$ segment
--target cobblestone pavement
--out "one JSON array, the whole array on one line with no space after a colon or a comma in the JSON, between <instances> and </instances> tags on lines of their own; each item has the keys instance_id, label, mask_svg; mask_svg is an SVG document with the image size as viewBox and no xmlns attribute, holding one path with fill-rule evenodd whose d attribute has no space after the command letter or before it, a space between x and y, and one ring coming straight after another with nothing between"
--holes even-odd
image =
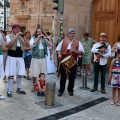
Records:
<instances>
[{"instance_id":1,"label":"cobblestone pavement","mask_svg":"<svg viewBox=\"0 0 120 120\"><path fill-rule=\"evenodd\" d=\"M0 120L33 120L37 119L50 115L61 112L62 111L70 109L96 99L101 97L105 97L110 99L106 101L96 105L92 107L72 115L65 117L59 120L113 120L120 119L120 106L112 105L110 105L111 97L111 88L106 84L106 89L107 93L103 95L100 91L100 83L99 86L99 91L92 93L91 94L90 90L82 90L81 91L80 86L82 86L82 79L79 75L79 72L78 74L75 82L74 95L75 96L69 96L67 89L64 93L62 97L59 97L57 96L59 87L59 80L56 76L56 74L53 74L47 75L46 80L49 82L54 81L52 82L56 82L56 86L55 101L63 105L64 106L49 109L45 109L34 103L41 101L45 101L45 97L36 96L36 94L35 92L31 92L30 90L32 86L32 82L31 80L27 80L23 78L22 85L23 89L27 92L27 95L21 95L16 93L16 83L14 83L13 88L13 97L11 98L7 98L6 94L7 90L7 82L3 82L3 80L0 80L0 93L6 97L6 99L4 100L0 100ZM93 84L93 76L92 76L87 79L88 81L88 87L92 88ZM66 83L66 88L67 88L67 84Z\"/></svg>"}]
</instances>

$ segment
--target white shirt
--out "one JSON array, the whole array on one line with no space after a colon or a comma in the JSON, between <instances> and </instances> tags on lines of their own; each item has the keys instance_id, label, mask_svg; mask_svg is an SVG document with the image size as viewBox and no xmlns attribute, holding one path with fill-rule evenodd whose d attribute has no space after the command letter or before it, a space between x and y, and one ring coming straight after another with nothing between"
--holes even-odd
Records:
<instances>
[{"instance_id":1,"label":"white shirt","mask_svg":"<svg viewBox=\"0 0 120 120\"><path fill-rule=\"evenodd\" d=\"M34 41L35 41L33 37L32 37L30 41L30 46L31 48L36 46L37 45L33 45ZM42 39L41 37L39 45L39 49L44 49L44 47L42 43Z\"/></svg>"},{"instance_id":2,"label":"white shirt","mask_svg":"<svg viewBox=\"0 0 120 120\"><path fill-rule=\"evenodd\" d=\"M61 51L62 47L63 39L58 45L56 49L56 51ZM79 40L79 44L78 51L82 51L84 54L84 50L83 46ZM70 41L68 46L67 49L71 49L72 41Z\"/></svg>"},{"instance_id":3,"label":"white shirt","mask_svg":"<svg viewBox=\"0 0 120 120\"><path fill-rule=\"evenodd\" d=\"M7 45L7 43L8 45L11 40L9 35L9 33L6 37L7 40L5 44ZM20 47L20 43L18 39L17 40L17 46Z\"/></svg>"},{"instance_id":4,"label":"white shirt","mask_svg":"<svg viewBox=\"0 0 120 120\"><path fill-rule=\"evenodd\" d=\"M108 57L112 56L111 55L111 47L112 46L108 45L107 52L103 55L104 56L100 58L100 65L104 65L107 64ZM101 46L100 42L96 43L95 43L92 48L91 51L92 53L98 53L98 50L100 49L95 49ZM96 60L97 56L94 54L94 62Z\"/></svg>"}]
</instances>

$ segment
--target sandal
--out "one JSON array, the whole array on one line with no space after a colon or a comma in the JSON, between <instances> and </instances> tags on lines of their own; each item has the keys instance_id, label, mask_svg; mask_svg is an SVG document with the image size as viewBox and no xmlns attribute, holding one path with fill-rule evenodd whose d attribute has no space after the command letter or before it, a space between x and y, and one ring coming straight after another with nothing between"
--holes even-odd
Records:
<instances>
[{"instance_id":1,"label":"sandal","mask_svg":"<svg viewBox=\"0 0 120 120\"><path fill-rule=\"evenodd\" d=\"M23 76L23 78L26 78L26 76Z\"/></svg>"},{"instance_id":2,"label":"sandal","mask_svg":"<svg viewBox=\"0 0 120 120\"><path fill-rule=\"evenodd\" d=\"M34 87L33 89L32 87L31 92L35 92Z\"/></svg>"},{"instance_id":3,"label":"sandal","mask_svg":"<svg viewBox=\"0 0 120 120\"><path fill-rule=\"evenodd\" d=\"M118 101L116 105L119 106L120 106L120 101Z\"/></svg>"},{"instance_id":4,"label":"sandal","mask_svg":"<svg viewBox=\"0 0 120 120\"><path fill-rule=\"evenodd\" d=\"M31 80L31 78L29 77L25 78L28 80Z\"/></svg>"},{"instance_id":5,"label":"sandal","mask_svg":"<svg viewBox=\"0 0 120 120\"><path fill-rule=\"evenodd\" d=\"M115 105L115 101L111 101L111 105Z\"/></svg>"}]
</instances>

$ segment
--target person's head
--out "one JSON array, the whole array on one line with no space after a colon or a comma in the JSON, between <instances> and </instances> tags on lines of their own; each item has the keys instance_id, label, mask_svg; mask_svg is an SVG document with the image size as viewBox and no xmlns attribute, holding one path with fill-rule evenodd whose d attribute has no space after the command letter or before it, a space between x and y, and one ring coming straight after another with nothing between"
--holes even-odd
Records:
<instances>
[{"instance_id":1,"label":"person's head","mask_svg":"<svg viewBox=\"0 0 120 120\"><path fill-rule=\"evenodd\" d=\"M19 24L13 24L12 26L12 30L15 35L19 32L21 31L20 26Z\"/></svg>"},{"instance_id":2,"label":"person's head","mask_svg":"<svg viewBox=\"0 0 120 120\"><path fill-rule=\"evenodd\" d=\"M118 38L118 42L120 42L120 35Z\"/></svg>"},{"instance_id":3,"label":"person's head","mask_svg":"<svg viewBox=\"0 0 120 120\"><path fill-rule=\"evenodd\" d=\"M67 35L69 39L69 40L73 40L75 36L75 30L73 29L69 29Z\"/></svg>"},{"instance_id":4,"label":"person's head","mask_svg":"<svg viewBox=\"0 0 120 120\"><path fill-rule=\"evenodd\" d=\"M120 58L120 49L117 50L117 56L119 60Z\"/></svg>"},{"instance_id":5,"label":"person's head","mask_svg":"<svg viewBox=\"0 0 120 120\"><path fill-rule=\"evenodd\" d=\"M36 37L42 34L42 29L41 28L37 28L35 32L35 37Z\"/></svg>"},{"instance_id":6,"label":"person's head","mask_svg":"<svg viewBox=\"0 0 120 120\"><path fill-rule=\"evenodd\" d=\"M49 36L52 34L50 32L46 32L46 35Z\"/></svg>"},{"instance_id":7,"label":"person's head","mask_svg":"<svg viewBox=\"0 0 120 120\"><path fill-rule=\"evenodd\" d=\"M31 37L30 31L25 31L24 36L25 37L28 39L32 38Z\"/></svg>"},{"instance_id":8,"label":"person's head","mask_svg":"<svg viewBox=\"0 0 120 120\"><path fill-rule=\"evenodd\" d=\"M100 35L100 43L103 44L106 42L107 37L106 33L103 33L103 31Z\"/></svg>"},{"instance_id":9,"label":"person's head","mask_svg":"<svg viewBox=\"0 0 120 120\"><path fill-rule=\"evenodd\" d=\"M84 33L83 35L85 40L88 40L89 34L90 33Z\"/></svg>"},{"instance_id":10,"label":"person's head","mask_svg":"<svg viewBox=\"0 0 120 120\"><path fill-rule=\"evenodd\" d=\"M43 81L45 78L45 74L44 73L40 73L39 75L39 79Z\"/></svg>"},{"instance_id":11,"label":"person's head","mask_svg":"<svg viewBox=\"0 0 120 120\"><path fill-rule=\"evenodd\" d=\"M10 34L10 31L6 30L5 32L5 36L6 35Z\"/></svg>"}]
</instances>

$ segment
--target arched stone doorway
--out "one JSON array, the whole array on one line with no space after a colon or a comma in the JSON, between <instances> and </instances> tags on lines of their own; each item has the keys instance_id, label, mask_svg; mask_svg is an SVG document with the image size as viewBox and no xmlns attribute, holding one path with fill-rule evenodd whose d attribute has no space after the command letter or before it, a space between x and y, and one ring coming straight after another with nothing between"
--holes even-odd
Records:
<instances>
[{"instance_id":1,"label":"arched stone doorway","mask_svg":"<svg viewBox=\"0 0 120 120\"><path fill-rule=\"evenodd\" d=\"M94 0L93 6L92 19L92 37L98 41L99 41L99 35L101 32L105 32L107 34L108 38L108 43L109 41L111 46L113 46L114 43L117 42L117 39L120 34L120 0ZM110 65L110 61L112 60L109 59L108 63L108 67Z\"/></svg>"}]
</instances>

